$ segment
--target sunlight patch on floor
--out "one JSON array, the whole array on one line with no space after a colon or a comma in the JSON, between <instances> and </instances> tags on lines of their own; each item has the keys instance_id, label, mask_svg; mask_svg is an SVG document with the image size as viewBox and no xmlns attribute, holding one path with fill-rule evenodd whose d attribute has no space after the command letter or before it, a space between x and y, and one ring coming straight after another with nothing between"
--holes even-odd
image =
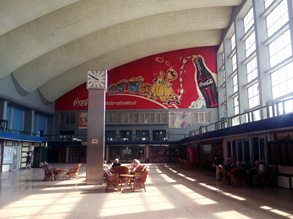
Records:
<instances>
[{"instance_id":1,"label":"sunlight patch on floor","mask_svg":"<svg viewBox=\"0 0 293 219\"><path fill-rule=\"evenodd\" d=\"M161 177L167 182L177 182L175 180L169 177L165 174L162 174Z\"/></svg>"},{"instance_id":2,"label":"sunlight patch on floor","mask_svg":"<svg viewBox=\"0 0 293 219\"><path fill-rule=\"evenodd\" d=\"M208 185L204 183L199 183L199 185L203 186L211 190L215 191L220 190L218 188Z\"/></svg>"},{"instance_id":3,"label":"sunlight patch on floor","mask_svg":"<svg viewBox=\"0 0 293 219\"><path fill-rule=\"evenodd\" d=\"M125 215L135 213L149 212L150 211L173 209L174 205L171 203L169 201L157 188L153 187L153 188L148 189L148 193L131 193L127 194L128 198L123 197L123 199L114 199L107 197L106 198L103 203L100 210L99 217L114 216Z\"/></svg>"},{"instance_id":4,"label":"sunlight patch on floor","mask_svg":"<svg viewBox=\"0 0 293 219\"><path fill-rule=\"evenodd\" d=\"M274 213L282 216L285 217L292 219L293 219L293 215L290 214L280 210L271 208L272 207L266 206L262 206L259 208L270 211Z\"/></svg>"},{"instance_id":5,"label":"sunlight patch on floor","mask_svg":"<svg viewBox=\"0 0 293 219\"><path fill-rule=\"evenodd\" d=\"M197 181L195 179L188 177L184 177L188 180L193 182Z\"/></svg>"},{"instance_id":6,"label":"sunlight patch on floor","mask_svg":"<svg viewBox=\"0 0 293 219\"><path fill-rule=\"evenodd\" d=\"M176 184L178 185L173 185L173 187L190 199L195 203L199 205L204 205L214 204L218 203L201 195L197 193L185 186L180 184Z\"/></svg>"},{"instance_id":7,"label":"sunlight patch on floor","mask_svg":"<svg viewBox=\"0 0 293 219\"><path fill-rule=\"evenodd\" d=\"M161 169L160 171L157 165L156 167L156 172L158 173L162 173Z\"/></svg>"},{"instance_id":8,"label":"sunlight patch on floor","mask_svg":"<svg viewBox=\"0 0 293 219\"><path fill-rule=\"evenodd\" d=\"M170 170L171 171L175 173L179 172L171 168L169 168Z\"/></svg>"},{"instance_id":9,"label":"sunlight patch on floor","mask_svg":"<svg viewBox=\"0 0 293 219\"><path fill-rule=\"evenodd\" d=\"M246 199L236 195L230 193L224 192L221 190L215 187L208 185L204 183L199 183L199 185L201 185L209 189L220 193L226 196L228 196L235 199L242 201L246 200Z\"/></svg>"},{"instance_id":10,"label":"sunlight patch on floor","mask_svg":"<svg viewBox=\"0 0 293 219\"><path fill-rule=\"evenodd\" d=\"M190 177L188 177L185 175L181 173L178 173L179 172L170 167L166 164L164 166L170 170L171 171L175 173L177 173L177 176L178 175L185 178L186 179L193 182L196 181L196 180Z\"/></svg>"},{"instance_id":11,"label":"sunlight patch on floor","mask_svg":"<svg viewBox=\"0 0 293 219\"><path fill-rule=\"evenodd\" d=\"M52 187L44 188L43 191L51 191L64 190L68 190L81 189L81 188L83 189L94 188L98 186L94 185L87 185L81 184L83 185L74 184L76 185L72 185L64 187Z\"/></svg>"},{"instance_id":12,"label":"sunlight patch on floor","mask_svg":"<svg viewBox=\"0 0 293 219\"><path fill-rule=\"evenodd\" d=\"M246 199L239 196L234 195L230 193L224 192L220 190L217 192L219 192L224 195L228 196L235 199L242 201L246 200Z\"/></svg>"},{"instance_id":13,"label":"sunlight patch on floor","mask_svg":"<svg viewBox=\"0 0 293 219\"><path fill-rule=\"evenodd\" d=\"M43 193L29 195L22 199L17 200L20 201L26 201L31 202L33 200L40 200L40 196L42 199L42 200L47 199L54 199L63 198L65 193L61 192L57 192L59 193L49 193L41 194ZM81 191L70 191L72 192L67 192L66 195L68 197L73 197L80 196Z\"/></svg>"},{"instance_id":14,"label":"sunlight patch on floor","mask_svg":"<svg viewBox=\"0 0 293 219\"><path fill-rule=\"evenodd\" d=\"M0 209L0 215L5 215L6 218L11 217L32 217L38 215L44 215L48 216L51 214L58 214L58 218L63 218L59 216L63 214L66 216L77 206L83 198L84 197L80 196L80 192L76 192L76 194L68 193L59 193L47 194L41 195L42 198L40 199L40 194L33 195L29 195L26 197L13 202Z\"/></svg>"},{"instance_id":15,"label":"sunlight patch on floor","mask_svg":"<svg viewBox=\"0 0 293 219\"><path fill-rule=\"evenodd\" d=\"M232 218L243 219L250 219L250 218L239 213L235 211L226 211L224 212L223 212L212 214L216 217L222 219Z\"/></svg>"}]
</instances>

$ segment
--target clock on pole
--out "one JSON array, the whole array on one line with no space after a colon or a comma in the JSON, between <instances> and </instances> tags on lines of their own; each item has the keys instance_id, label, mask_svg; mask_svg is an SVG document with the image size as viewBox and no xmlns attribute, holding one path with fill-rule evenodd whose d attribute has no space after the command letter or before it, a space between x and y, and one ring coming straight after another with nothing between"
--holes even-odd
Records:
<instances>
[{"instance_id":1,"label":"clock on pole","mask_svg":"<svg viewBox=\"0 0 293 219\"><path fill-rule=\"evenodd\" d=\"M107 89L107 71L105 70L88 70L87 81L87 89Z\"/></svg>"},{"instance_id":2,"label":"clock on pole","mask_svg":"<svg viewBox=\"0 0 293 219\"><path fill-rule=\"evenodd\" d=\"M87 148L86 181L87 184L103 184L103 166L105 146L105 111L106 100L105 95L107 88L107 70L88 70L87 75L87 80L86 84L88 91L88 120L87 143Z\"/></svg>"}]
</instances>

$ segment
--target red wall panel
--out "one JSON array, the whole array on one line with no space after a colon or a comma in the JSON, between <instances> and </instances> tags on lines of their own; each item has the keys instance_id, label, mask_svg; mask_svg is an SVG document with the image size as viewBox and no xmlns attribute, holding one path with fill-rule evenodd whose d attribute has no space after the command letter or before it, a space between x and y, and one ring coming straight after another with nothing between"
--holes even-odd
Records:
<instances>
[{"instance_id":1,"label":"red wall panel","mask_svg":"<svg viewBox=\"0 0 293 219\"><path fill-rule=\"evenodd\" d=\"M200 67L194 63L195 57L202 57L204 63L204 67L213 77L215 82L217 82L216 73L216 47L201 47L197 48L186 49L163 53L140 59L108 71L108 91L106 95L106 110L112 110L135 109L170 109L203 108L210 106L205 103L205 99L199 89L199 84L196 79L198 74L197 71ZM57 100L56 99L55 110L87 110L88 94L85 83L69 92ZM202 84L209 84L207 81ZM211 107L217 107L216 104Z\"/></svg>"}]
</instances>

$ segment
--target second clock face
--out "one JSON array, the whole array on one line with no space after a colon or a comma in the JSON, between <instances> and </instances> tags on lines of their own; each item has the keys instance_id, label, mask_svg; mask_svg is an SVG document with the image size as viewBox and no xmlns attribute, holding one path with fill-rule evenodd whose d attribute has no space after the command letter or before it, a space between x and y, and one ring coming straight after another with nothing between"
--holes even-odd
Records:
<instances>
[{"instance_id":1,"label":"second clock face","mask_svg":"<svg viewBox=\"0 0 293 219\"><path fill-rule=\"evenodd\" d=\"M106 71L98 71L90 70L88 71L87 82L87 88L105 89L106 87Z\"/></svg>"}]
</instances>

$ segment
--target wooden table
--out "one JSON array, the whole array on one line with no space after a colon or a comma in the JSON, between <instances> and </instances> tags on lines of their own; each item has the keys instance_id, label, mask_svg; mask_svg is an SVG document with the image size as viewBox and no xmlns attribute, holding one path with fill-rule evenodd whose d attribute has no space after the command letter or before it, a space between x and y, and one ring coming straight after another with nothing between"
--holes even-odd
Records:
<instances>
[{"instance_id":1,"label":"wooden table","mask_svg":"<svg viewBox=\"0 0 293 219\"><path fill-rule=\"evenodd\" d=\"M64 176L64 180L66 180L66 176L68 171L68 169L57 169L56 181L57 180L59 180L61 174L62 175Z\"/></svg>"},{"instance_id":2,"label":"wooden table","mask_svg":"<svg viewBox=\"0 0 293 219\"><path fill-rule=\"evenodd\" d=\"M119 178L122 180L120 181L126 185L124 186L130 186L132 188L131 182L134 176L133 174L119 174Z\"/></svg>"}]
</instances>

